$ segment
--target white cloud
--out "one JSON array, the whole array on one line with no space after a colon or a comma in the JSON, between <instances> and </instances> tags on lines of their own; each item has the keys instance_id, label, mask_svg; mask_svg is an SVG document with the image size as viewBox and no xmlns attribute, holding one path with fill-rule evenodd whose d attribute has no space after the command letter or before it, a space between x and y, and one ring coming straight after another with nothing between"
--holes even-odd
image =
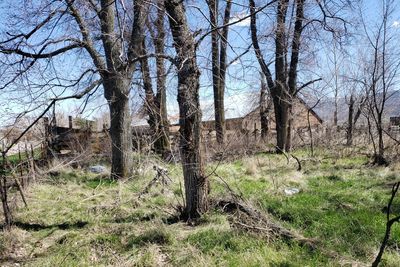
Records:
<instances>
[{"instance_id":1,"label":"white cloud","mask_svg":"<svg viewBox=\"0 0 400 267\"><path fill-rule=\"evenodd\" d=\"M249 26L251 21L250 17L245 18L245 17L249 15L250 14L244 13L240 13L233 15L230 20L229 23L231 23L238 22L232 26L244 27ZM245 19L243 19L244 17ZM241 20L242 19L244 20ZM242 21L239 21L240 20Z\"/></svg>"},{"instance_id":2,"label":"white cloud","mask_svg":"<svg viewBox=\"0 0 400 267\"><path fill-rule=\"evenodd\" d=\"M397 21L397 20L393 22L392 27L396 28L400 28L400 21Z\"/></svg>"}]
</instances>

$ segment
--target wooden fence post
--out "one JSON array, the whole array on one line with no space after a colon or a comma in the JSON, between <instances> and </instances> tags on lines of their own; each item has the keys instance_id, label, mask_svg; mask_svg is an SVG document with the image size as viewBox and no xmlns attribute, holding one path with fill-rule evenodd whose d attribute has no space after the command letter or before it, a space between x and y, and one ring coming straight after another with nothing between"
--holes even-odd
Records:
<instances>
[{"instance_id":1,"label":"wooden fence post","mask_svg":"<svg viewBox=\"0 0 400 267\"><path fill-rule=\"evenodd\" d=\"M4 225L4 229L9 230L11 226L12 222L11 210L8 204L7 188L6 163L6 156L4 152L5 150L5 145L3 140L2 155L2 163L0 167L1 168L0 173L1 177L0 178L0 196L2 203L4 217L5 221Z\"/></svg>"},{"instance_id":2,"label":"wooden fence post","mask_svg":"<svg viewBox=\"0 0 400 267\"><path fill-rule=\"evenodd\" d=\"M30 144L31 152L30 165L30 167L32 179L35 183L35 158L33 146L34 145Z\"/></svg>"}]
</instances>

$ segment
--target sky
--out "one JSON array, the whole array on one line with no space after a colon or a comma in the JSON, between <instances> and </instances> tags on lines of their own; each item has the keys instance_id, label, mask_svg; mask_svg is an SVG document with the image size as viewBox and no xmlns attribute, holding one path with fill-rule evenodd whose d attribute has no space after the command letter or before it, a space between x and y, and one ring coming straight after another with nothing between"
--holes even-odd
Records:
<instances>
[{"instance_id":1,"label":"sky","mask_svg":"<svg viewBox=\"0 0 400 267\"><path fill-rule=\"evenodd\" d=\"M238 110L238 114L243 112L243 106L248 108L250 99L258 93L260 81L259 67L252 50L228 68L226 92L226 103L227 109ZM310 65L300 67L299 78L299 83L303 83L314 78L322 76L325 83L317 86L328 87L330 79L327 66L329 62L327 50L332 49L328 34L323 34L324 42L314 43L307 44L308 53L302 56ZM202 106L212 107L212 84L211 80L210 43L209 37L205 39L199 47L197 61L202 72L200 95ZM250 19L247 19L230 27L229 38L228 62L245 50L250 43L249 26ZM203 0L188 0L187 5L187 15L192 31L200 29L207 32L207 22L208 10ZM33 104L20 100L25 98L29 100L30 96L24 96L19 92L13 93L9 91L6 96L0 99L0 114L15 114L25 110L35 108ZM56 61L53 66L62 77L77 76L82 64L88 66L91 62L85 62L85 56L68 55ZM81 116L91 118L99 116L108 110L101 88L88 103L84 112ZM363 2L363 11L371 27L377 23L380 0L368 0ZM173 75L168 78L168 108L169 114L179 113L176 98L176 77ZM58 104L56 110L68 114L76 114L82 110L83 101L67 101ZM233 21L248 15L247 0L236 0L232 8ZM270 16L270 9L264 11L258 16L259 26L259 34L268 33L268 28L272 23L273 17ZM400 15L398 8L391 18L390 24L395 28L400 28ZM14 4L13 0L0 1L0 18L7 10L3 7ZM268 60L273 53L273 49L264 43L264 54ZM132 96L135 100L139 98L139 88L133 86ZM51 93L40 99L45 104L45 98L54 97ZM14 86L20 88L28 85L22 82ZM51 78L35 75L37 80ZM0 31L6 31L4 22L0 27ZM266 1L256 1L259 6ZM72 93L68 90L61 95ZM220 5L224 7L224 1L220 1ZM58 89L54 87L54 91L60 94ZM326 95L331 95L328 89ZM139 101L132 101L133 105ZM34 114L40 111L39 108ZM12 102L8 98L13 98Z\"/></svg>"}]
</instances>

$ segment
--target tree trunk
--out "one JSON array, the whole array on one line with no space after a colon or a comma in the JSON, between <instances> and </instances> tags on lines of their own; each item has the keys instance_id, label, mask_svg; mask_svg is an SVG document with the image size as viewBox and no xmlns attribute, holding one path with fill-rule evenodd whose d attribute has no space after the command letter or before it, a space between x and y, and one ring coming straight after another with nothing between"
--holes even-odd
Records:
<instances>
[{"instance_id":1,"label":"tree trunk","mask_svg":"<svg viewBox=\"0 0 400 267\"><path fill-rule=\"evenodd\" d=\"M186 205L186 214L189 220L197 218L208 209L208 180L204 173L202 158L201 143L201 112L199 98L199 82L200 72L197 65L196 59L195 42L193 36L190 32L187 21L183 2L179 0L166 0L165 5L168 16L177 56L178 70L178 99L180 119L180 149L183 171L185 187Z\"/></svg>"},{"instance_id":2,"label":"tree trunk","mask_svg":"<svg viewBox=\"0 0 400 267\"><path fill-rule=\"evenodd\" d=\"M4 219L4 229L8 230L9 229L10 229L12 222L12 217L10 208L8 203L7 188L7 181L6 177L4 173L5 171L3 167L2 173L0 179L0 195L2 203ZM3 159L4 160L5 160L4 156Z\"/></svg>"},{"instance_id":3,"label":"tree trunk","mask_svg":"<svg viewBox=\"0 0 400 267\"><path fill-rule=\"evenodd\" d=\"M150 69L147 57L140 60L141 66L141 70L143 82L143 86L145 93L145 105L149 119L148 118L148 123L152 131L152 137L154 144L154 151L165 158L167 157L169 149L169 129L165 129L168 124L166 106L165 77L163 62L158 58L156 59L157 75L157 94L155 97L153 90L152 81L150 73ZM142 44L142 53L143 55L147 54L147 51L144 38ZM163 77L158 77L162 75Z\"/></svg>"},{"instance_id":4,"label":"tree trunk","mask_svg":"<svg viewBox=\"0 0 400 267\"><path fill-rule=\"evenodd\" d=\"M256 56L262 71L266 77L268 85L274 105L277 136L277 152L280 153L290 148L291 144L290 140L291 136L290 132L288 133L291 103L290 100L295 98L297 93L296 80L297 82L297 70L299 58L301 36L303 28L304 12L304 4L305 0L296 0L296 19L293 31L292 46L289 48L288 42L288 32L291 28L287 30L286 19L288 6L291 2L288 0L278 0L275 33L275 82L273 79L269 68L264 59L258 42L257 33L256 14L253 13L256 11L254 0L249 0L249 4L251 15L250 26L252 42ZM291 53L290 66L288 71L287 55L289 50Z\"/></svg>"},{"instance_id":5,"label":"tree trunk","mask_svg":"<svg viewBox=\"0 0 400 267\"><path fill-rule=\"evenodd\" d=\"M144 10L146 4L144 0L138 0L134 1L133 21L129 45L125 51L123 44L123 38L118 38L119 33L116 32L116 12L113 0L100 0L101 8L99 14L101 34L105 57L105 65L94 50L94 46L89 47L89 52L92 56L94 63L97 67L103 81L104 95L108 103L110 110L110 135L112 144L112 156L111 177L115 179L127 178L131 175L132 169L132 137L129 98L131 79L136 67L134 59L140 54L144 30L144 20L145 22ZM83 36L88 39L88 33L86 28L81 30ZM124 60L125 56L128 60Z\"/></svg>"},{"instance_id":6,"label":"tree trunk","mask_svg":"<svg viewBox=\"0 0 400 267\"><path fill-rule=\"evenodd\" d=\"M393 224L388 222L386 226L386 228L384 238L381 244L381 246L378 254L371 266L374 267L378 267L380 262L381 262L382 257L386 247L389 240L391 229L391 228Z\"/></svg>"},{"instance_id":7,"label":"tree trunk","mask_svg":"<svg viewBox=\"0 0 400 267\"><path fill-rule=\"evenodd\" d=\"M221 86L220 73L219 50L219 30L214 30L211 34L212 61L213 86L214 98L215 125L216 137L218 143L223 145L224 141L224 131L225 133L224 124L224 104L223 102L224 94L223 90ZM210 19L212 29L218 28L218 0L210 0L208 3L209 7Z\"/></svg>"},{"instance_id":8,"label":"tree trunk","mask_svg":"<svg viewBox=\"0 0 400 267\"><path fill-rule=\"evenodd\" d=\"M111 177L115 179L125 178L129 177L132 171L132 140L131 121L129 101L129 92L128 88L129 84L128 79L125 79L117 75L112 78L105 79L103 83L106 98L108 102L110 110L110 135L112 143L112 158Z\"/></svg>"},{"instance_id":9,"label":"tree trunk","mask_svg":"<svg viewBox=\"0 0 400 267\"><path fill-rule=\"evenodd\" d=\"M162 57L156 57L156 64L157 80L156 78L157 88L156 101L160 117L158 127L159 137L156 141L155 146L156 152L162 155L165 160L170 155L169 124L167 111L166 84L166 73L165 69L164 60ZM164 20L165 10L163 0L157 0L157 6L158 10L157 18L155 22L155 26L157 30L157 34L153 40L156 54L164 54L165 41L165 37Z\"/></svg>"},{"instance_id":10,"label":"tree trunk","mask_svg":"<svg viewBox=\"0 0 400 267\"><path fill-rule=\"evenodd\" d=\"M354 110L354 105L355 103L353 95L350 96L349 107L348 117L347 134L347 140L346 144L347 146L351 146L353 143L353 130L354 122L353 124Z\"/></svg>"},{"instance_id":11,"label":"tree trunk","mask_svg":"<svg viewBox=\"0 0 400 267\"><path fill-rule=\"evenodd\" d=\"M287 134L285 147L285 151L287 152L291 151L292 147L292 133L293 125L292 104L291 99L288 105L288 117L287 130Z\"/></svg>"},{"instance_id":12,"label":"tree trunk","mask_svg":"<svg viewBox=\"0 0 400 267\"><path fill-rule=\"evenodd\" d=\"M281 152L286 150L287 135L289 114L289 108L288 101L289 95L287 84L287 74L286 63L285 61L287 52L286 37L286 24L285 24L288 5L289 0L281 0L278 2L277 13L277 24L275 32L275 81L275 87L271 94L274 100L276 123L277 139L277 152L281 153Z\"/></svg>"},{"instance_id":13,"label":"tree trunk","mask_svg":"<svg viewBox=\"0 0 400 267\"><path fill-rule=\"evenodd\" d=\"M262 73L261 77L261 81L260 100L260 113L261 133L261 137L264 142L266 138L268 133L268 113L269 113L267 101L267 87L264 80L264 76Z\"/></svg>"},{"instance_id":14,"label":"tree trunk","mask_svg":"<svg viewBox=\"0 0 400 267\"><path fill-rule=\"evenodd\" d=\"M382 120L380 116L378 119L378 125L377 129L378 135L378 152L375 156L374 163L378 165L387 165L388 162L387 161L384 156L384 144L383 135Z\"/></svg>"},{"instance_id":15,"label":"tree trunk","mask_svg":"<svg viewBox=\"0 0 400 267\"><path fill-rule=\"evenodd\" d=\"M275 115L276 126L277 142L277 151L278 153L282 153L282 151L285 151L286 147L288 125L289 113L288 105L287 101L282 98L282 97L272 94L273 96L274 107Z\"/></svg>"},{"instance_id":16,"label":"tree trunk","mask_svg":"<svg viewBox=\"0 0 400 267\"><path fill-rule=\"evenodd\" d=\"M293 100L295 99L298 92L297 83L297 71L299 59L301 39L301 35L303 30L304 10L304 4L305 0L295 0L296 8L296 17L291 48L292 52L291 55L290 66L288 74L288 87L289 97L287 98L288 102L288 122L287 137L285 149L286 151L290 151L292 148L292 139L293 117L293 111L292 113L293 105Z\"/></svg>"}]
</instances>

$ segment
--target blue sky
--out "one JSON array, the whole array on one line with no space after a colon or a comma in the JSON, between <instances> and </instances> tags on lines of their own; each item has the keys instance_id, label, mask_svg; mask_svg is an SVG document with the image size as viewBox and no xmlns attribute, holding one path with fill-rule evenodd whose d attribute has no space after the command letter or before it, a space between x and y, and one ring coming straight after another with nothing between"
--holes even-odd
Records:
<instances>
[{"instance_id":1,"label":"blue sky","mask_svg":"<svg viewBox=\"0 0 400 267\"><path fill-rule=\"evenodd\" d=\"M238 61L231 65L228 70L226 94L226 105L231 109L242 110L247 103L237 100L246 98L252 93L257 94L259 86L259 67L252 50ZM324 34L325 41L307 48L315 52L316 58L306 58L310 56L306 54L304 60L311 60L311 66L301 66L299 74L299 84L317 77L322 76L329 81L326 65L328 61L326 49L330 49L329 36ZM198 62L202 71L201 82L201 101L206 105L212 104L212 99L210 51L210 45L209 38L206 38L199 47L198 56ZM245 50L250 43L249 28L249 19L231 27L229 37L228 61L234 58ZM57 59L54 67L60 75L65 77L77 75L83 67L91 64L87 59L87 55L82 56L69 55ZM192 29L206 28L207 22L204 16L208 16L208 10L204 1L192 1L187 2L188 17ZM13 94L9 92L0 103L0 113L4 114L17 113L25 109L32 108L27 101L21 103L20 100L25 98L29 101L29 97L18 93L14 94L14 101L4 100ZM86 111L83 115L90 117L97 116L102 112L107 111L106 103L102 96L102 89L88 104ZM378 20L379 0L369 0L362 2L365 16L372 25ZM168 80L168 107L171 114L177 113L176 92L176 78L172 75ZM75 113L82 105L82 101L67 101L59 104L57 109L67 113ZM233 5L232 14L235 18L244 17L248 12L246 0L239 0ZM273 24L273 17L268 19L265 14L272 10L270 9L257 16L260 24L259 34L268 33L268 27ZM400 26L400 14L398 10L393 15L390 23L395 27ZM273 48L264 44L266 58L270 58L273 53ZM15 3L12 1L1 1L0 8ZM132 98L138 99L138 88L133 88ZM15 86L21 87L27 86L27 84L21 83ZM0 27L1 31L7 30L2 23ZM4 15L5 10L0 9L0 15ZM220 5L224 7L224 1L220 1ZM258 1L259 6L266 1ZM39 75L35 78L39 80L43 78ZM47 98L53 95L48 93ZM68 91L63 95L72 93ZM59 91L56 87L54 91Z\"/></svg>"}]
</instances>

